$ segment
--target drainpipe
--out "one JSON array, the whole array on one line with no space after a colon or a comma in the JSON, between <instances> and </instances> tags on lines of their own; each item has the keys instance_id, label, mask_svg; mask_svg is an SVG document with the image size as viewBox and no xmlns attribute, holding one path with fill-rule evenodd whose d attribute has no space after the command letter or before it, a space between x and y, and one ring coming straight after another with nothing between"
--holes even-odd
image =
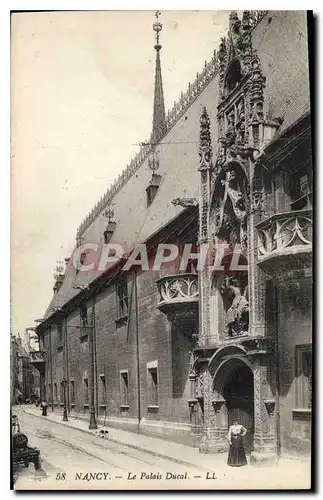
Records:
<instances>
[{"instance_id":1,"label":"drainpipe","mask_svg":"<svg viewBox=\"0 0 323 500\"><path fill-rule=\"evenodd\" d=\"M277 386L276 397L276 428L277 450L277 457L279 458L281 454L281 443L280 420L280 388L281 390L280 383L280 367L279 348L278 344L279 334L279 301L280 297L278 295L278 289L276 285L274 289L275 291L275 296L274 298L276 306L275 323L276 336L275 341L275 347L276 369L276 382Z\"/></svg>"},{"instance_id":2,"label":"drainpipe","mask_svg":"<svg viewBox=\"0 0 323 500\"><path fill-rule=\"evenodd\" d=\"M141 410L140 387L140 362L139 339L139 319L138 304L137 281L137 274L136 270L134 275L135 285L135 313L136 319L135 323L136 333L136 350L137 372L137 388L138 410L138 424L137 432L139 433L140 429L141 415Z\"/></svg>"},{"instance_id":3,"label":"drainpipe","mask_svg":"<svg viewBox=\"0 0 323 500\"><path fill-rule=\"evenodd\" d=\"M91 362L90 369L90 416L89 429L97 429L97 425L95 411L95 381L94 358L95 357L94 350L95 325L94 318L95 296L93 293L92 300L92 312L91 316L90 337L90 364Z\"/></svg>"},{"instance_id":4,"label":"drainpipe","mask_svg":"<svg viewBox=\"0 0 323 500\"><path fill-rule=\"evenodd\" d=\"M93 295L93 313L92 317L93 317L94 338L93 346L94 352L94 357L95 377L95 385L96 403L96 407L97 417L99 414L99 408L98 387L98 379L97 358L97 354L96 333L95 324L96 326L95 307L95 295Z\"/></svg>"},{"instance_id":5,"label":"drainpipe","mask_svg":"<svg viewBox=\"0 0 323 500\"><path fill-rule=\"evenodd\" d=\"M64 365L65 365L64 369L65 373L64 372L64 377L66 381L65 383L66 403L67 410L69 413L70 409L69 398L69 380L68 359L68 339L67 322L67 318L65 315L64 320ZM64 404L65 402L65 397L64 399Z\"/></svg>"},{"instance_id":6,"label":"drainpipe","mask_svg":"<svg viewBox=\"0 0 323 500\"><path fill-rule=\"evenodd\" d=\"M52 336L51 334L52 328L50 325L49 330L49 349L50 363L50 367L51 385L51 403L53 413L54 411L54 400L53 381L53 374L52 355L52 342L51 338Z\"/></svg>"}]
</instances>

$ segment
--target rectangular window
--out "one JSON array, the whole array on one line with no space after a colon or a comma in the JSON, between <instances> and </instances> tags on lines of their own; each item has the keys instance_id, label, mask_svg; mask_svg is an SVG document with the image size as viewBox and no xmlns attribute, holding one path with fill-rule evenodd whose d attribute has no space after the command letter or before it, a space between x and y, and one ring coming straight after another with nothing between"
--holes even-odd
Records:
<instances>
[{"instance_id":1,"label":"rectangular window","mask_svg":"<svg viewBox=\"0 0 323 500\"><path fill-rule=\"evenodd\" d=\"M306 409L311 409L312 397L312 348L311 344L304 345L296 346L296 357L295 361L296 369L296 404L297 408Z\"/></svg>"},{"instance_id":2,"label":"rectangular window","mask_svg":"<svg viewBox=\"0 0 323 500\"><path fill-rule=\"evenodd\" d=\"M52 387L50 383L48 385L48 400L51 404L52 402L52 389L51 391Z\"/></svg>"},{"instance_id":3,"label":"rectangular window","mask_svg":"<svg viewBox=\"0 0 323 500\"><path fill-rule=\"evenodd\" d=\"M291 202L291 209L294 210L310 209L312 205L311 192L309 181L309 178L305 167L291 174L289 179Z\"/></svg>"},{"instance_id":4,"label":"rectangular window","mask_svg":"<svg viewBox=\"0 0 323 500\"><path fill-rule=\"evenodd\" d=\"M147 364L147 368L148 388L148 406L158 406L159 404L158 389L158 368L157 361L155 361Z\"/></svg>"},{"instance_id":5,"label":"rectangular window","mask_svg":"<svg viewBox=\"0 0 323 500\"><path fill-rule=\"evenodd\" d=\"M128 313L128 291L127 278L124 274L116 284L117 307L117 320L127 319Z\"/></svg>"},{"instance_id":6,"label":"rectangular window","mask_svg":"<svg viewBox=\"0 0 323 500\"><path fill-rule=\"evenodd\" d=\"M121 387L121 405L128 405L129 403L128 399L129 381L128 374L128 370L124 370L120 372L120 376L121 380L120 379Z\"/></svg>"},{"instance_id":7,"label":"rectangular window","mask_svg":"<svg viewBox=\"0 0 323 500\"><path fill-rule=\"evenodd\" d=\"M75 404L75 383L76 382L72 381L70 383L70 394L71 404Z\"/></svg>"},{"instance_id":8,"label":"rectangular window","mask_svg":"<svg viewBox=\"0 0 323 500\"><path fill-rule=\"evenodd\" d=\"M86 377L84 380L84 403L85 405L89 404L89 393L88 380Z\"/></svg>"},{"instance_id":9,"label":"rectangular window","mask_svg":"<svg viewBox=\"0 0 323 500\"><path fill-rule=\"evenodd\" d=\"M54 383L54 401L57 402L58 400L58 394L57 385L58 384Z\"/></svg>"}]
</instances>

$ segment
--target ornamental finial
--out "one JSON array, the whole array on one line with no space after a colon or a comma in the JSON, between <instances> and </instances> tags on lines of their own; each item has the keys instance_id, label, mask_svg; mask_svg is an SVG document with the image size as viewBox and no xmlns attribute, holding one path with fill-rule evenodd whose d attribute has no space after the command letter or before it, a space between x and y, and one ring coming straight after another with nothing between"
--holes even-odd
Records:
<instances>
[{"instance_id":1,"label":"ornamental finial","mask_svg":"<svg viewBox=\"0 0 323 500\"><path fill-rule=\"evenodd\" d=\"M212 146L210 128L210 120L207 111L206 107L204 106L201 113L200 122L200 134L199 149L200 163L199 170L211 169L212 165Z\"/></svg>"},{"instance_id":2,"label":"ornamental finial","mask_svg":"<svg viewBox=\"0 0 323 500\"><path fill-rule=\"evenodd\" d=\"M156 19L156 23L155 21L153 25L153 29L155 32L156 41L155 48L156 50L160 50L161 46L159 42L159 33L160 33L162 29L162 25L159 21L159 17L161 14L161 12L160 11L156 11L155 15Z\"/></svg>"},{"instance_id":3,"label":"ornamental finial","mask_svg":"<svg viewBox=\"0 0 323 500\"><path fill-rule=\"evenodd\" d=\"M153 28L156 33L156 43L154 47L156 51L156 63L155 76L154 99L153 120L153 124L151 142L153 143L157 143L167 130L166 121L164 100L161 69L160 52L161 46L159 42L159 34L162 29L162 25L159 21L159 17L161 13L158 11L155 13L156 21L153 25Z\"/></svg>"}]
</instances>

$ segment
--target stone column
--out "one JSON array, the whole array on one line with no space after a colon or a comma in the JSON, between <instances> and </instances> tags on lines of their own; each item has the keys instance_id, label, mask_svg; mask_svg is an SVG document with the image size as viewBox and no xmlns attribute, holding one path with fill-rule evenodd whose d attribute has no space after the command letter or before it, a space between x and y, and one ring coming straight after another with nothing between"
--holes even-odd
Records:
<instances>
[{"instance_id":1,"label":"stone column","mask_svg":"<svg viewBox=\"0 0 323 500\"><path fill-rule=\"evenodd\" d=\"M200 181L199 206L199 244L210 244L209 211L211 195L212 159L212 146L210 130L210 120L206 109L204 106L200 119L199 163ZM208 337L210 333L210 306L211 284L210 274L208 266L204 266L198 273L199 289L199 343L200 347L206 347L208 344Z\"/></svg>"},{"instance_id":2,"label":"stone column","mask_svg":"<svg viewBox=\"0 0 323 500\"><path fill-rule=\"evenodd\" d=\"M211 400L214 416L212 419L214 427L213 426L210 445L210 450L214 453L219 453L228 451L228 442L227 438L228 434L228 418L226 405L223 396L218 391L213 391Z\"/></svg>"},{"instance_id":3,"label":"stone column","mask_svg":"<svg viewBox=\"0 0 323 500\"><path fill-rule=\"evenodd\" d=\"M225 314L223 304L223 300L221 296L220 289L224 279L223 276L216 276L211 280L211 284L210 313L210 332L211 332L209 345L214 346L218 345L222 340L224 329L224 316Z\"/></svg>"},{"instance_id":4,"label":"stone column","mask_svg":"<svg viewBox=\"0 0 323 500\"><path fill-rule=\"evenodd\" d=\"M196 385L197 375L193 367L189 377L190 395L188 400L189 414L190 418L191 434L191 441L193 446L197 446L200 441L200 436L198 424L198 400L196 396Z\"/></svg>"},{"instance_id":5,"label":"stone column","mask_svg":"<svg viewBox=\"0 0 323 500\"><path fill-rule=\"evenodd\" d=\"M204 425L201 443L199 448L201 453L220 453L228 450L227 437L228 432L227 423L227 414L224 400L221 394L213 391L213 378L211 373L205 368L201 375L203 379L204 399Z\"/></svg>"},{"instance_id":6,"label":"stone column","mask_svg":"<svg viewBox=\"0 0 323 500\"><path fill-rule=\"evenodd\" d=\"M210 317L211 295L211 281L208 269L205 267L198 273L199 281L199 341L199 345L201 348L208 347L209 343L210 327Z\"/></svg>"},{"instance_id":7,"label":"stone column","mask_svg":"<svg viewBox=\"0 0 323 500\"><path fill-rule=\"evenodd\" d=\"M259 202L259 191L262 187L259 179L254 179L254 166L250 160L249 168L251 181L250 182L250 213L248 221L248 278L249 300L249 331L251 336L256 337L263 337L265 334L265 305L266 283L265 274L263 270L258 267L258 238L256 229L256 225L261 219L261 215L263 208L263 204Z\"/></svg>"},{"instance_id":8,"label":"stone column","mask_svg":"<svg viewBox=\"0 0 323 500\"><path fill-rule=\"evenodd\" d=\"M268 462L275 462L277 459L275 436L273 432L273 426L271 422L271 409L268 402L273 400L273 398L270 390L269 381L270 374L269 369L269 355L264 355L258 354L254 360L254 446L254 450L251 454L251 463Z\"/></svg>"},{"instance_id":9,"label":"stone column","mask_svg":"<svg viewBox=\"0 0 323 500\"><path fill-rule=\"evenodd\" d=\"M201 453L206 453L210 452L212 440L212 435L215 424L214 419L214 414L212 406L211 398L212 390L212 377L210 373L205 366L203 367L199 375L200 379L200 383L202 387L202 392L204 400L204 422L203 433L201 443L199 449Z\"/></svg>"}]
</instances>

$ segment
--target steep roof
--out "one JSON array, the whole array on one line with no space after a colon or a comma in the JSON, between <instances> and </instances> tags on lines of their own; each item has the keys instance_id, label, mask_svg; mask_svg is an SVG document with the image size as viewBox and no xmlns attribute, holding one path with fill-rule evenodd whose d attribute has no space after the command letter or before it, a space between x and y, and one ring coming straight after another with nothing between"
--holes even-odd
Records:
<instances>
[{"instance_id":1,"label":"steep roof","mask_svg":"<svg viewBox=\"0 0 323 500\"><path fill-rule=\"evenodd\" d=\"M206 106L211 122L211 138L215 150L217 142L217 112L218 94L217 61L215 53L200 75L182 96L180 101L167 116L167 132L158 144L160 185L153 203L147 209L146 198L146 189L151 178L148 157L151 149L149 145L143 146L137 158L130 164L106 199L102 198L98 204L78 230L84 242L103 242L103 233L107 225L104 209L108 198L112 200L116 227L110 243L120 243L128 248L145 241L154 233L182 213L183 208L172 204L172 200L178 197L197 198L199 189L198 152L199 117L203 106ZM273 117L283 117L283 122L277 133L281 134L310 108L307 54L307 23L305 11L273 11L266 14L253 31L252 36L253 46L257 51L266 81L265 95L269 113ZM46 312L46 317L52 314L51 308L59 307L79 293L73 286L87 285L98 276L89 273L76 273L71 260L67 267L63 283L59 291L53 298Z\"/></svg>"}]
</instances>

